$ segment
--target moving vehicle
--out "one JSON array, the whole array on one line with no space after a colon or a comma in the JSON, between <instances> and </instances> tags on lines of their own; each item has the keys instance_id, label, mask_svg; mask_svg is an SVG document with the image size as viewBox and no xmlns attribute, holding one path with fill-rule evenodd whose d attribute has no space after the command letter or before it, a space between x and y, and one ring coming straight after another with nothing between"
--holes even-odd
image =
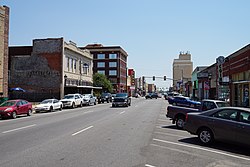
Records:
<instances>
[{"instance_id":1,"label":"moving vehicle","mask_svg":"<svg viewBox=\"0 0 250 167\"><path fill-rule=\"evenodd\" d=\"M131 97L128 97L130 96L126 93L117 93L115 97L114 98L113 102L112 103L112 107L121 106L125 106L127 107L131 105Z\"/></svg>"},{"instance_id":2,"label":"moving vehicle","mask_svg":"<svg viewBox=\"0 0 250 167\"><path fill-rule=\"evenodd\" d=\"M144 97L147 99L153 99L153 98L157 99L158 98L158 94L156 93L149 93Z\"/></svg>"},{"instance_id":3,"label":"moving vehicle","mask_svg":"<svg viewBox=\"0 0 250 167\"><path fill-rule=\"evenodd\" d=\"M187 113L194 112L200 112L208 110L215 108L225 107L229 107L229 105L227 102L223 101L216 100L204 99L199 107L199 109L195 108L191 108L176 106L168 106L167 108L167 112L166 117L172 119L172 123L175 124L178 129L183 129L183 125L185 121L185 117Z\"/></svg>"},{"instance_id":4,"label":"moving vehicle","mask_svg":"<svg viewBox=\"0 0 250 167\"><path fill-rule=\"evenodd\" d=\"M49 111L51 112L55 110L59 110L61 111L63 107L63 103L57 99L46 99L44 100L39 104L35 106L35 110L37 114L38 113L41 111Z\"/></svg>"},{"instance_id":5,"label":"moving vehicle","mask_svg":"<svg viewBox=\"0 0 250 167\"><path fill-rule=\"evenodd\" d=\"M65 95L63 99L59 100L63 103L63 108L68 107L74 108L78 106L82 107L83 105L83 97L79 94L67 94L69 95Z\"/></svg>"},{"instance_id":6,"label":"moving vehicle","mask_svg":"<svg viewBox=\"0 0 250 167\"><path fill-rule=\"evenodd\" d=\"M168 101L170 105L171 104L175 106L177 106L190 107L195 108L201 105L201 102L191 100L189 97L180 96L176 96L172 98L171 97Z\"/></svg>"},{"instance_id":7,"label":"moving vehicle","mask_svg":"<svg viewBox=\"0 0 250 167\"><path fill-rule=\"evenodd\" d=\"M20 99L16 100L8 100L4 102L0 105L0 114L2 118L5 118L10 117L14 119L19 115L26 114L28 116L30 116L32 113L32 104L25 100Z\"/></svg>"},{"instance_id":8,"label":"moving vehicle","mask_svg":"<svg viewBox=\"0 0 250 167\"><path fill-rule=\"evenodd\" d=\"M107 102L107 103L112 102L112 97L111 93L102 93L100 97L98 99L98 103L102 103Z\"/></svg>"},{"instance_id":9,"label":"moving vehicle","mask_svg":"<svg viewBox=\"0 0 250 167\"><path fill-rule=\"evenodd\" d=\"M225 141L230 142L234 142L250 146L249 140L250 138L250 108L228 107L218 108L203 112L199 113L188 113L186 117L186 121L184 125L184 129L190 133L198 136L199 139L202 144L211 144L215 140Z\"/></svg>"},{"instance_id":10,"label":"moving vehicle","mask_svg":"<svg viewBox=\"0 0 250 167\"><path fill-rule=\"evenodd\" d=\"M96 97L91 94L83 94L83 100L84 102L83 103L87 105L91 105L92 104L96 105Z\"/></svg>"}]
</instances>

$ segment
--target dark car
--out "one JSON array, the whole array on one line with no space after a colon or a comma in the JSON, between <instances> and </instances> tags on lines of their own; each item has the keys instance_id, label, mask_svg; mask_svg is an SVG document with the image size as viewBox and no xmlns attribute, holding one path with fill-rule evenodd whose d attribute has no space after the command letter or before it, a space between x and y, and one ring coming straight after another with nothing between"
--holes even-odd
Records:
<instances>
[{"instance_id":1,"label":"dark car","mask_svg":"<svg viewBox=\"0 0 250 167\"><path fill-rule=\"evenodd\" d=\"M158 98L158 94L156 93L149 93L144 97L147 99L153 99L153 98L157 99Z\"/></svg>"},{"instance_id":2,"label":"dark car","mask_svg":"<svg viewBox=\"0 0 250 167\"><path fill-rule=\"evenodd\" d=\"M30 116L32 113L32 104L25 100L20 99L16 100L10 100L3 102L0 106L0 114L2 118L5 118L10 117L14 119L18 116L16 115L20 115L27 114L25 115Z\"/></svg>"},{"instance_id":3,"label":"dark car","mask_svg":"<svg viewBox=\"0 0 250 167\"><path fill-rule=\"evenodd\" d=\"M129 97L128 93L117 93L113 100L112 105L112 107L121 106L125 106L127 107L131 105L131 97Z\"/></svg>"},{"instance_id":4,"label":"dark car","mask_svg":"<svg viewBox=\"0 0 250 167\"><path fill-rule=\"evenodd\" d=\"M112 97L111 93L102 93L100 97L98 99L98 103L102 103L107 102L107 103L112 102Z\"/></svg>"},{"instance_id":5,"label":"dark car","mask_svg":"<svg viewBox=\"0 0 250 167\"><path fill-rule=\"evenodd\" d=\"M232 107L225 107L221 108L214 109L199 113L188 113L186 116L186 121L184 125L184 129L191 133L191 134L198 135L199 140L204 144L211 144L215 140L231 142L243 144L250 146L250 141L249 143L250 135L250 109L246 108Z\"/></svg>"},{"instance_id":6,"label":"dark car","mask_svg":"<svg viewBox=\"0 0 250 167\"><path fill-rule=\"evenodd\" d=\"M190 107L195 108L201 105L201 103L197 101L194 101L187 97L181 96L176 96L168 100L169 104L172 104L177 106Z\"/></svg>"}]
</instances>

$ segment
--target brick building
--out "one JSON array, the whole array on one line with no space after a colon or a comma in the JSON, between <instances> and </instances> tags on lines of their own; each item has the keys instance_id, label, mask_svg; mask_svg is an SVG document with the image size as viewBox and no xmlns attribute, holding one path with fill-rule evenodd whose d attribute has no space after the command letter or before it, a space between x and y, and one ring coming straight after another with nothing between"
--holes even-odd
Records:
<instances>
[{"instance_id":1,"label":"brick building","mask_svg":"<svg viewBox=\"0 0 250 167\"><path fill-rule=\"evenodd\" d=\"M8 53L9 35L9 8L6 6L0 6L0 97L8 97Z\"/></svg>"},{"instance_id":2,"label":"brick building","mask_svg":"<svg viewBox=\"0 0 250 167\"><path fill-rule=\"evenodd\" d=\"M114 90L114 92L127 92L127 59L128 55L125 50L119 46L104 46L101 44L90 44L82 48L82 49L86 49L90 50L90 51L93 56L93 73L99 73L103 74L109 79L113 86Z\"/></svg>"},{"instance_id":3,"label":"brick building","mask_svg":"<svg viewBox=\"0 0 250 167\"><path fill-rule=\"evenodd\" d=\"M225 58L224 62L222 64L222 75L220 76L218 66L217 67L217 75L219 84L218 89L218 96L222 96L225 94L229 94L230 96L230 102L232 106L239 106L250 107L249 104L249 99L250 77L250 44L249 44L244 47L233 53ZM224 91L219 91L222 86L226 87L227 85L228 89L221 89ZM220 78L218 77L221 77L221 81Z\"/></svg>"},{"instance_id":4,"label":"brick building","mask_svg":"<svg viewBox=\"0 0 250 167\"><path fill-rule=\"evenodd\" d=\"M23 98L32 101L40 101L47 98L52 98L52 97L60 99L66 94L71 93L89 93L93 90L92 71L92 56L88 50L82 50L77 47L75 43L72 42L66 43L63 38L50 38L46 39L37 39L33 40L33 46L29 46L9 47L9 65L10 77L9 88L20 87L27 91L23 92L10 92L10 98Z\"/></svg>"}]
</instances>

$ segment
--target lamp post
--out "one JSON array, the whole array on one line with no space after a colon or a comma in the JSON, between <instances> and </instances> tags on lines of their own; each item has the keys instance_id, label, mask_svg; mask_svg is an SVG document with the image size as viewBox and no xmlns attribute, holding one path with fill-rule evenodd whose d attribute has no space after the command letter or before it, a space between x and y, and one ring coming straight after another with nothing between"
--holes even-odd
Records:
<instances>
[{"instance_id":1,"label":"lamp post","mask_svg":"<svg viewBox=\"0 0 250 167\"><path fill-rule=\"evenodd\" d=\"M65 73L64 78L64 86L66 87L67 75Z\"/></svg>"},{"instance_id":2,"label":"lamp post","mask_svg":"<svg viewBox=\"0 0 250 167\"><path fill-rule=\"evenodd\" d=\"M211 95L211 82L212 74L210 73L208 74L209 86L209 92L208 90L209 96L208 94L209 100L211 98L210 93Z\"/></svg>"}]
</instances>

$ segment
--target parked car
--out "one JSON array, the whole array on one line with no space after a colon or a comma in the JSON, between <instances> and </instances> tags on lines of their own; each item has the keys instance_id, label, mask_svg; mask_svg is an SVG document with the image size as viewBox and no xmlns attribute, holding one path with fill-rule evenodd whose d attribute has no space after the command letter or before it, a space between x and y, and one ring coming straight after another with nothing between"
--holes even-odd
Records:
<instances>
[{"instance_id":1,"label":"parked car","mask_svg":"<svg viewBox=\"0 0 250 167\"><path fill-rule=\"evenodd\" d=\"M144 97L147 99L153 99L153 98L157 99L158 98L158 94L156 93L149 93Z\"/></svg>"},{"instance_id":2,"label":"parked car","mask_svg":"<svg viewBox=\"0 0 250 167\"><path fill-rule=\"evenodd\" d=\"M249 140L250 138L250 108L228 107L223 108L218 108L199 113L188 113L186 117L186 121L183 128L192 134L197 135L201 143L206 144L211 144L215 140L234 142L250 146Z\"/></svg>"},{"instance_id":3,"label":"parked car","mask_svg":"<svg viewBox=\"0 0 250 167\"><path fill-rule=\"evenodd\" d=\"M200 106L201 104L201 102L191 100L190 98L182 96L176 96L172 98L171 97L168 101L170 105L171 104L177 106L190 107L195 108Z\"/></svg>"},{"instance_id":4,"label":"parked car","mask_svg":"<svg viewBox=\"0 0 250 167\"><path fill-rule=\"evenodd\" d=\"M63 103L63 108L68 107L74 108L78 106L82 107L83 105L83 97L79 94L67 94L69 95L65 95L63 99L59 100Z\"/></svg>"},{"instance_id":5,"label":"parked car","mask_svg":"<svg viewBox=\"0 0 250 167\"><path fill-rule=\"evenodd\" d=\"M98 103L102 103L107 102L107 103L112 102L112 97L111 93L102 93L100 97L98 99Z\"/></svg>"},{"instance_id":6,"label":"parked car","mask_svg":"<svg viewBox=\"0 0 250 167\"><path fill-rule=\"evenodd\" d=\"M117 93L115 97L114 98L113 102L112 103L112 107L121 106L125 106L127 107L131 105L131 97L127 94L129 93Z\"/></svg>"},{"instance_id":7,"label":"parked car","mask_svg":"<svg viewBox=\"0 0 250 167\"><path fill-rule=\"evenodd\" d=\"M92 104L96 105L96 97L91 94L83 94L83 98L84 102L83 103L87 105L91 105Z\"/></svg>"},{"instance_id":8,"label":"parked car","mask_svg":"<svg viewBox=\"0 0 250 167\"><path fill-rule=\"evenodd\" d=\"M51 112L55 110L62 110L63 106L63 103L57 99L46 99L42 101L42 102L35 106L35 110L38 114L41 111L49 111Z\"/></svg>"},{"instance_id":9,"label":"parked car","mask_svg":"<svg viewBox=\"0 0 250 167\"><path fill-rule=\"evenodd\" d=\"M176 126L178 129L182 129L185 121L185 117L187 113L194 112L200 112L208 110L215 108L225 107L229 107L229 105L227 102L223 101L215 100L205 99L203 100L202 100L201 104L198 109L192 108L183 107L177 106L168 106L167 108L167 112L166 117L170 118L171 119L173 124L176 124Z\"/></svg>"},{"instance_id":10,"label":"parked car","mask_svg":"<svg viewBox=\"0 0 250 167\"><path fill-rule=\"evenodd\" d=\"M169 93L165 94L164 98L166 99L164 100L169 100L171 98L176 96L180 96L181 95L177 92L167 92Z\"/></svg>"},{"instance_id":11,"label":"parked car","mask_svg":"<svg viewBox=\"0 0 250 167\"><path fill-rule=\"evenodd\" d=\"M26 114L28 116L30 116L32 113L32 104L25 100L20 99L16 100L8 100L4 102L0 105L0 114L2 118L5 118L10 117L14 119L19 115Z\"/></svg>"}]
</instances>

